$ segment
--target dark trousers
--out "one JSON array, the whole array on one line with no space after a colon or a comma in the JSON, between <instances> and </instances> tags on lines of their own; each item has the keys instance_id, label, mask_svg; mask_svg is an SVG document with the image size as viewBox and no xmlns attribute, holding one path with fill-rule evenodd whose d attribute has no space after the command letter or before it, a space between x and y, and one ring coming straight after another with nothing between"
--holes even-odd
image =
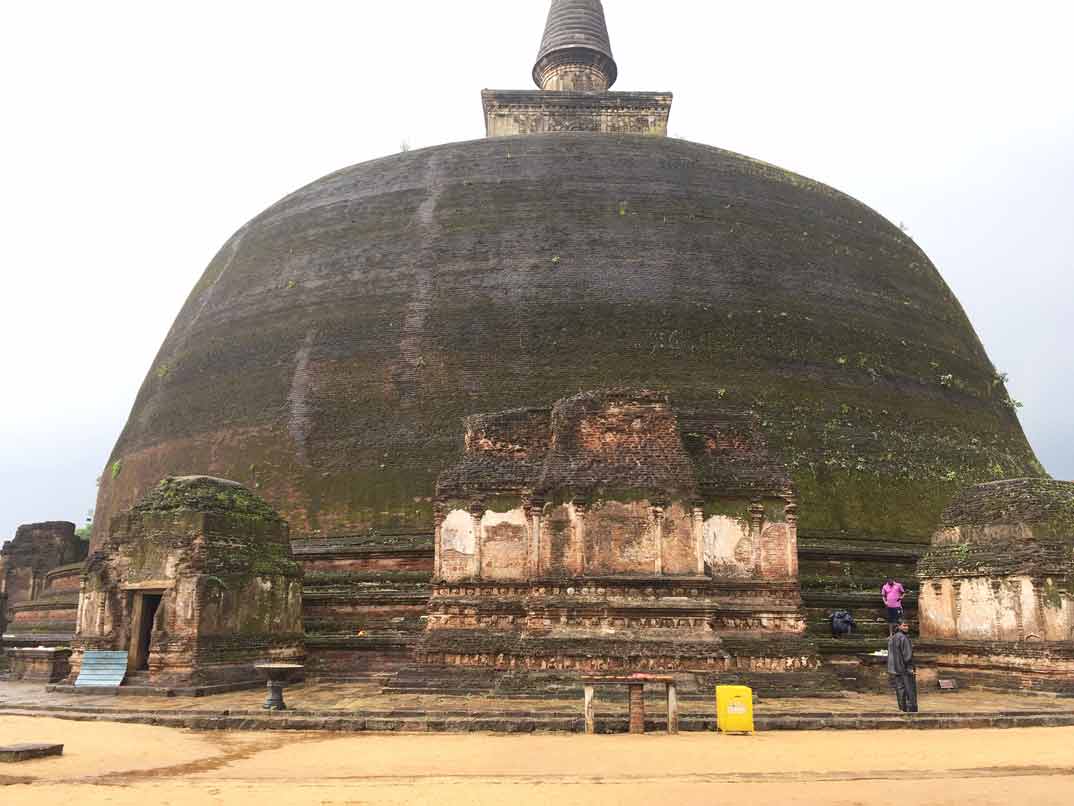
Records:
<instances>
[{"instance_id":1,"label":"dark trousers","mask_svg":"<svg viewBox=\"0 0 1074 806\"><path fill-rule=\"evenodd\" d=\"M889 678L895 691L899 710L905 712L918 712L916 677L913 671L908 671L901 674L889 674Z\"/></svg>"}]
</instances>

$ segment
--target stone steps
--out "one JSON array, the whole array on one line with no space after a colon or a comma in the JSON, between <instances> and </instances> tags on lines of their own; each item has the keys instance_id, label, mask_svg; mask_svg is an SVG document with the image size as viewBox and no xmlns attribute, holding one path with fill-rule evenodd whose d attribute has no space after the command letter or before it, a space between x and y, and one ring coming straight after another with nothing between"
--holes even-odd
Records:
<instances>
[{"instance_id":1,"label":"stone steps","mask_svg":"<svg viewBox=\"0 0 1074 806\"><path fill-rule=\"evenodd\" d=\"M517 733L554 731L579 733L585 731L580 703L578 712L525 713L516 711L479 714L448 711L332 712L291 711L272 713L261 711L197 711L177 712L133 710L125 711L83 708L9 707L0 709L2 715L36 715L82 721L101 721L181 727L199 730L314 730L346 732L476 732ZM1074 726L1074 712L925 713L912 715L883 712L836 713L832 712L802 712L792 715L758 715L755 719L757 731L834 729L839 730L997 728ZM604 714L597 710L597 733L625 733L629 727L626 713ZM710 715L680 713L680 731L715 731L715 717ZM666 721L656 707L647 709L646 730L656 732L666 730Z\"/></svg>"}]
</instances>

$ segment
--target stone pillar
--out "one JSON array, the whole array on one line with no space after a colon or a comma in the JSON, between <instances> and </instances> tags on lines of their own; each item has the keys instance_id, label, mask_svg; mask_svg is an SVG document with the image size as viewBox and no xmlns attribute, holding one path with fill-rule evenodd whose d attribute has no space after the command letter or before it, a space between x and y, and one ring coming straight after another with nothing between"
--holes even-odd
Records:
<instances>
[{"instance_id":1,"label":"stone pillar","mask_svg":"<svg viewBox=\"0 0 1074 806\"><path fill-rule=\"evenodd\" d=\"M437 505L434 511L434 570L433 581L437 582L443 580L443 560L442 537L442 527L445 515L441 506Z\"/></svg>"},{"instance_id":2,"label":"stone pillar","mask_svg":"<svg viewBox=\"0 0 1074 806\"><path fill-rule=\"evenodd\" d=\"M529 575L531 579L539 578L541 574L541 541L542 537L541 518L543 503L538 500L530 500L525 507L525 511L529 525Z\"/></svg>"},{"instance_id":3,"label":"stone pillar","mask_svg":"<svg viewBox=\"0 0 1074 806\"><path fill-rule=\"evenodd\" d=\"M765 509L762 501L752 501L748 508L750 523L750 536L752 544L752 565L757 572L763 572L762 565L762 546L761 535L763 530Z\"/></svg>"},{"instance_id":4,"label":"stone pillar","mask_svg":"<svg viewBox=\"0 0 1074 806\"><path fill-rule=\"evenodd\" d=\"M585 540L585 517L588 507L586 502L581 500L577 500L572 502L574 513L573 523L575 532L574 536L578 546L578 560L576 572L577 576L584 576L586 567Z\"/></svg>"},{"instance_id":5,"label":"stone pillar","mask_svg":"<svg viewBox=\"0 0 1074 806\"><path fill-rule=\"evenodd\" d=\"M628 687L629 689L629 732L632 734L644 734L645 730L644 689L644 684L640 683L630 683Z\"/></svg>"},{"instance_id":6,"label":"stone pillar","mask_svg":"<svg viewBox=\"0 0 1074 806\"><path fill-rule=\"evenodd\" d=\"M660 505L656 505L651 508L651 514L653 521L655 549L654 573L658 576L663 576L663 533L664 507Z\"/></svg>"},{"instance_id":7,"label":"stone pillar","mask_svg":"<svg viewBox=\"0 0 1074 806\"><path fill-rule=\"evenodd\" d=\"M482 579L482 521L485 511L484 505L474 504L470 508L470 514L472 519L475 538L474 563L475 563L474 578L478 580Z\"/></svg>"},{"instance_id":8,"label":"stone pillar","mask_svg":"<svg viewBox=\"0 0 1074 806\"><path fill-rule=\"evenodd\" d=\"M666 684L667 704L667 721L669 734L678 734L679 730L677 694L677 687L675 682L669 682Z\"/></svg>"},{"instance_id":9,"label":"stone pillar","mask_svg":"<svg viewBox=\"0 0 1074 806\"><path fill-rule=\"evenodd\" d=\"M788 538L786 547L788 564L787 565L789 578L798 579L798 558L797 535L798 511L797 499L788 496L785 508L785 518L787 525Z\"/></svg>"},{"instance_id":10,"label":"stone pillar","mask_svg":"<svg viewBox=\"0 0 1074 806\"><path fill-rule=\"evenodd\" d=\"M704 514L703 509L699 506L694 506L692 510L692 527L696 553L696 571L697 575L701 576L705 574L704 558Z\"/></svg>"},{"instance_id":11,"label":"stone pillar","mask_svg":"<svg viewBox=\"0 0 1074 806\"><path fill-rule=\"evenodd\" d=\"M591 685L584 685L584 703L585 733L591 735L595 733L594 687Z\"/></svg>"}]
</instances>

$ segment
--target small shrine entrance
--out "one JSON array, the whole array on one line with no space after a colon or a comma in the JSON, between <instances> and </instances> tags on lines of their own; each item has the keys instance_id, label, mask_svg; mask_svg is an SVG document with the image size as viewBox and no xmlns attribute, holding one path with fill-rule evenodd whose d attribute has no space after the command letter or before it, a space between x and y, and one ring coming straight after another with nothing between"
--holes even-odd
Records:
<instances>
[{"instance_id":1,"label":"small shrine entrance","mask_svg":"<svg viewBox=\"0 0 1074 806\"><path fill-rule=\"evenodd\" d=\"M129 671L147 671L154 620L162 602L164 590L133 591L131 606L131 639L128 666Z\"/></svg>"}]
</instances>

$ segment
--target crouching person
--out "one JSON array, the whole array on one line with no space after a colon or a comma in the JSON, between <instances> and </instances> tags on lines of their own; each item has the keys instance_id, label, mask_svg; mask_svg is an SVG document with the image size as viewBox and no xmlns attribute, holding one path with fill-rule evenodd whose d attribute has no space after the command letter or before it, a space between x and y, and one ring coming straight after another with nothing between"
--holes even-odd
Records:
<instances>
[{"instance_id":1,"label":"crouching person","mask_svg":"<svg viewBox=\"0 0 1074 806\"><path fill-rule=\"evenodd\" d=\"M836 610L829 616L832 638L839 638L851 635L856 627L855 621L851 613L845 610Z\"/></svg>"},{"instance_id":2,"label":"crouching person","mask_svg":"<svg viewBox=\"0 0 1074 806\"><path fill-rule=\"evenodd\" d=\"M918 711L916 678L913 660L913 646L908 634L910 625L903 619L888 642L887 669L891 683L895 691L899 709L904 712L913 713Z\"/></svg>"}]
</instances>

